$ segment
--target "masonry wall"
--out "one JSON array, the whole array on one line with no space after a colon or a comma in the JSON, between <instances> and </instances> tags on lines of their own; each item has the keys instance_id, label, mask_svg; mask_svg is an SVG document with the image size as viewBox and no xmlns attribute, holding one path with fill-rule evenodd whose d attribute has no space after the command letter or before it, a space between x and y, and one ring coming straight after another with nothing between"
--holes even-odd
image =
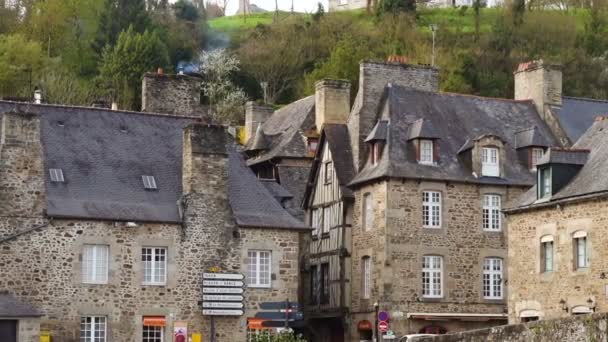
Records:
<instances>
[{"instance_id":1,"label":"masonry wall","mask_svg":"<svg viewBox=\"0 0 608 342\"><path fill-rule=\"evenodd\" d=\"M607 225L608 215L606 208L608 202L605 198L570 204L554 205L543 209L531 210L509 215L509 257L510 261L509 274L509 322L519 323L522 310L535 310L542 320L570 316L574 307L594 307L597 312L608 311L608 300L606 296L608 285L606 273L608 269L608 251L605 247L608 243ZM574 267L574 251L572 234L579 230L587 233L589 267L577 270ZM541 272L540 238L544 236L552 236L554 240L554 272Z\"/></svg>"},{"instance_id":2,"label":"masonry wall","mask_svg":"<svg viewBox=\"0 0 608 342\"><path fill-rule=\"evenodd\" d=\"M204 110L201 104L201 78L185 75L172 75L148 73L144 75L142 83L142 111L147 112L165 113L184 116L196 116L200 117L204 114Z\"/></svg>"},{"instance_id":3,"label":"masonry wall","mask_svg":"<svg viewBox=\"0 0 608 342\"><path fill-rule=\"evenodd\" d=\"M495 325L506 321L446 321L436 322L419 319L408 319L408 313L449 313L504 314L506 303L506 294L503 300L489 300L483 298L482 285L482 266L485 257L500 257L507 264L507 236L504 221L500 232L485 232L482 227L482 194L501 194L503 204L522 193L522 189L458 183L430 182L411 180L393 180L367 185L357 190L354 208L353 241L352 322L353 336L357 336L356 323L364 318L373 322L373 303L378 302L381 310L388 310L392 315L390 328L398 334L416 333L425 326L438 325L450 331L458 331ZM443 299L422 298L422 257L427 254L443 256ZM422 193L426 190L440 191L442 195L442 229L422 228ZM361 260L366 255L372 257L372 294L369 300L361 299ZM361 229L362 196L369 192L373 197L374 229L366 232Z\"/></svg>"},{"instance_id":4,"label":"masonry wall","mask_svg":"<svg viewBox=\"0 0 608 342\"><path fill-rule=\"evenodd\" d=\"M608 314L604 313L583 316L513 325L494 327L495 328L477 330L433 337L428 337L420 338L416 341L425 342L541 342L566 341L570 342L607 341L608 331Z\"/></svg>"}]
</instances>

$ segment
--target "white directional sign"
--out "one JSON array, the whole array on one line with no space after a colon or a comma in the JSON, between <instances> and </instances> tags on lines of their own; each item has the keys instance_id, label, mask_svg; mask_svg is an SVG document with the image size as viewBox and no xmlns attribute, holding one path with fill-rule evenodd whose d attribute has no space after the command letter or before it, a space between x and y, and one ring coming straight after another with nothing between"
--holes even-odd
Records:
<instances>
[{"instance_id":1,"label":"white directional sign","mask_svg":"<svg viewBox=\"0 0 608 342\"><path fill-rule=\"evenodd\" d=\"M203 286L213 286L234 287L241 287L245 284L241 281L221 280L203 280Z\"/></svg>"},{"instance_id":2,"label":"white directional sign","mask_svg":"<svg viewBox=\"0 0 608 342\"><path fill-rule=\"evenodd\" d=\"M234 308L239 309L243 308L243 303L241 302L203 302L203 308Z\"/></svg>"},{"instance_id":3,"label":"white directional sign","mask_svg":"<svg viewBox=\"0 0 608 342\"><path fill-rule=\"evenodd\" d=\"M239 295L203 295L203 300L206 301L243 301L243 296Z\"/></svg>"},{"instance_id":4,"label":"white directional sign","mask_svg":"<svg viewBox=\"0 0 608 342\"><path fill-rule=\"evenodd\" d=\"M243 280L245 275L241 274L236 274L216 273L204 273L203 275L203 279L217 279L238 280Z\"/></svg>"},{"instance_id":5,"label":"white directional sign","mask_svg":"<svg viewBox=\"0 0 608 342\"><path fill-rule=\"evenodd\" d=\"M208 287L204 287L203 289L203 293L224 294L241 294L245 291L241 288L230 288Z\"/></svg>"},{"instance_id":6,"label":"white directional sign","mask_svg":"<svg viewBox=\"0 0 608 342\"><path fill-rule=\"evenodd\" d=\"M216 309L204 309L203 311L203 315L225 316L240 316L244 314L245 313L241 310L236 310Z\"/></svg>"}]
</instances>

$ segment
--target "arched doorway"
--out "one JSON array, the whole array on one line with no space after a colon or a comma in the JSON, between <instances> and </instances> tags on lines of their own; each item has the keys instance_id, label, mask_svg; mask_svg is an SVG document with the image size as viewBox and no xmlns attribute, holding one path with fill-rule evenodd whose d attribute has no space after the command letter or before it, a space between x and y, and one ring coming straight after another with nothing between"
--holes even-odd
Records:
<instances>
[{"instance_id":1,"label":"arched doorway","mask_svg":"<svg viewBox=\"0 0 608 342\"><path fill-rule=\"evenodd\" d=\"M421 329L420 329L419 333L424 334L446 334L448 330L440 326L426 326Z\"/></svg>"}]
</instances>

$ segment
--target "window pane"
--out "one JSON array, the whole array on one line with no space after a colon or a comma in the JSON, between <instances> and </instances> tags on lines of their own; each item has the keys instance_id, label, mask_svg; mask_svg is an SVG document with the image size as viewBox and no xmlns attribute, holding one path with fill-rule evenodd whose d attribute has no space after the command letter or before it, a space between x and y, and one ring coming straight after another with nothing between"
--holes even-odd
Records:
<instances>
[{"instance_id":1,"label":"window pane","mask_svg":"<svg viewBox=\"0 0 608 342\"><path fill-rule=\"evenodd\" d=\"M442 279L442 257L438 256L423 256L422 283L423 292L423 296L430 297L442 297L442 287L441 283Z\"/></svg>"},{"instance_id":2,"label":"window pane","mask_svg":"<svg viewBox=\"0 0 608 342\"><path fill-rule=\"evenodd\" d=\"M84 245L82 255L82 278L84 283L106 283L108 275L108 262L109 246L103 245Z\"/></svg>"},{"instance_id":3,"label":"window pane","mask_svg":"<svg viewBox=\"0 0 608 342\"><path fill-rule=\"evenodd\" d=\"M502 271L503 267L502 263L502 259L498 258L485 258L483 268L483 289L484 297L490 299L502 299Z\"/></svg>"},{"instance_id":4,"label":"window pane","mask_svg":"<svg viewBox=\"0 0 608 342\"><path fill-rule=\"evenodd\" d=\"M271 251L250 250L248 253L246 269L247 281L247 285L254 287L271 287Z\"/></svg>"}]
</instances>

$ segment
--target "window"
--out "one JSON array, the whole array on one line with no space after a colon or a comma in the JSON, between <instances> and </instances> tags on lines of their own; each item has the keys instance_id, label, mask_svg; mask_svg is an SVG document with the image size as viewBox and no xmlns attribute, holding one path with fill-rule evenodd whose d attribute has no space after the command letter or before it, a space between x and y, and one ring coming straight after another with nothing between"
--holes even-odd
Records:
<instances>
[{"instance_id":1,"label":"window","mask_svg":"<svg viewBox=\"0 0 608 342\"><path fill-rule=\"evenodd\" d=\"M147 285L164 285L166 282L166 262L167 248L163 247L144 247L142 250L142 259L144 271L144 279L143 283Z\"/></svg>"},{"instance_id":2,"label":"window","mask_svg":"<svg viewBox=\"0 0 608 342\"><path fill-rule=\"evenodd\" d=\"M551 197L552 192L551 169L548 167L540 170L538 174L538 186L539 198Z\"/></svg>"},{"instance_id":3,"label":"window","mask_svg":"<svg viewBox=\"0 0 608 342\"><path fill-rule=\"evenodd\" d=\"M84 245L82 253L82 283L104 284L107 283L108 277L108 262L109 246L103 245Z\"/></svg>"},{"instance_id":4,"label":"window","mask_svg":"<svg viewBox=\"0 0 608 342\"><path fill-rule=\"evenodd\" d=\"M587 241L587 237L586 232L578 231L573 234L575 255L575 269L580 269L588 267L588 256Z\"/></svg>"},{"instance_id":5,"label":"window","mask_svg":"<svg viewBox=\"0 0 608 342\"><path fill-rule=\"evenodd\" d=\"M422 274L423 292L423 297L434 298L438 298L442 297L442 280L443 258L440 256L423 256Z\"/></svg>"},{"instance_id":6,"label":"window","mask_svg":"<svg viewBox=\"0 0 608 342\"><path fill-rule=\"evenodd\" d=\"M310 271L310 300L311 304L316 304L318 300L319 291L319 280L318 269L317 265L312 265Z\"/></svg>"},{"instance_id":7,"label":"window","mask_svg":"<svg viewBox=\"0 0 608 342\"><path fill-rule=\"evenodd\" d=\"M323 210L323 233L325 234L329 234L332 223L331 216L331 207L324 207Z\"/></svg>"},{"instance_id":8,"label":"window","mask_svg":"<svg viewBox=\"0 0 608 342\"><path fill-rule=\"evenodd\" d=\"M329 263L325 263L321 264L321 298L320 300L321 304L325 304L329 303L330 293L330 280Z\"/></svg>"},{"instance_id":9,"label":"window","mask_svg":"<svg viewBox=\"0 0 608 342\"><path fill-rule=\"evenodd\" d=\"M370 193L366 193L363 198L363 221L364 231L368 231L372 229L373 221L373 202L372 197Z\"/></svg>"},{"instance_id":10,"label":"window","mask_svg":"<svg viewBox=\"0 0 608 342\"><path fill-rule=\"evenodd\" d=\"M501 197L498 195L483 195L483 229L489 231L501 231Z\"/></svg>"},{"instance_id":11,"label":"window","mask_svg":"<svg viewBox=\"0 0 608 342\"><path fill-rule=\"evenodd\" d=\"M308 154L314 156L316 153L318 146L318 138L309 138L307 139L308 147Z\"/></svg>"},{"instance_id":12,"label":"window","mask_svg":"<svg viewBox=\"0 0 608 342\"><path fill-rule=\"evenodd\" d=\"M377 165L381 158L382 150L382 143L378 142L373 142L372 144L371 157L371 162L372 166L373 166Z\"/></svg>"},{"instance_id":13,"label":"window","mask_svg":"<svg viewBox=\"0 0 608 342\"><path fill-rule=\"evenodd\" d=\"M330 161L324 163L324 180L325 184L329 184L332 182L333 178L333 163Z\"/></svg>"},{"instance_id":14,"label":"window","mask_svg":"<svg viewBox=\"0 0 608 342\"><path fill-rule=\"evenodd\" d=\"M494 148L484 147L482 150L482 176L500 177L499 166L499 161L498 148Z\"/></svg>"},{"instance_id":15,"label":"window","mask_svg":"<svg viewBox=\"0 0 608 342\"><path fill-rule=\"evenodd\" d=\"M260 180L261 179L275 180L274 171L274 167L272 166L263 166L257 169L257 176Z\"/></svg>"},{"instance_id":16,"label":"window","mask_svg":"<svg viewBox=\"0 0 608 342\"><path fill-rule=\"evenodd\" d=\"M142 178L143 183L146 190L156 190L157 188L157 187L154 176L147 176L146 175L142 176Z\"/></svg>"},{"instance_id":17,"label":"window","mask_svg":"<svg viewBox=\"0 0 608 342\"><path fill-rule=\"evenodd\" d=\"M271 251L253 250L248 251L247 268L247 285L250 287L267 288L271 288Z\"/></svg>"},{"instance_id":18,"label":"window","mask_svg":"<svg viewBox=\"0 0 608 342\"><path fill-rule=\"evenodd\" d=\"M498 258L485 258L483 268L483 290L484 298L489 299L502 299L502 274L503 266L502 259Z\"/></svg>"},{"instance_id":19,"label":"window","mask_svg":"<svg viewBox=\"0 0 608 342\"><path fill-rule=\"evenodd\" d=\"M107 331L106 316L82 316L80 322L80 342L106 342Z\"/></svg>"},{"instance_id":20,"label":"window","mask_svg":"<svg viewBox=\"0 0 608 342\"><path fill-rule=\"evenodd\" d=\"M368 255L362 258L362 273L361 271L362 279L362 287L361 294L363 299L370 299L371 295L371 259Z\"/></svg>"},{"instance_id":21,"label":"window","mask_svg":"<svg viewBox=\"0 0 608 342\"><path fill-rule=\"evenodd\" d=\"M163 327L161 326L152 326L144 325L142 331L142 341L145 342L163 342L164 340L164 334Z\"/></svg>"},{"instance_id":22,"label":"window","mask_svg":"<svg viewBox=\"0 0 608 342\"><path fill-rule=\"evenodd\" d=\"M532 148L531 151L531 168L532 170L536 170L536 167L539 161L540 161L544 154L544 149L542 148Z\"/></svg>"},{"instance_id":23,"label":"window","mask_svg":"<svg viewBox=\"0 0 608 342\"><path fill-rule=\"evenodd\" d=\"M322 209L316 208L312 210L311 221L311 225L313 228L313 233L312 231L313 236L317 236L319 233L323 225L323 220Z\"/></svg>"},{"instance_id":24,"label":"window","mask_svg":"<svg viewBox=\"0 0 608 342\"><path fill-rule=\"evenodd\" d=\"M440 228L441 224L441 193L434 191L424 191L423 194L423 227L428 228Z\"/></svg>"},{"instance_id":25,"label":"window","mask_svg":"<svg viewBox=\"0 0 608 342\"><path fill-rule=\"evenodd\" d=\"M63 174L62 169L49 169L50 178L51 182L56 183L61 183L65 182Z\"/></svg>"},{"instance_id":26,"label":"window","mask_svg":"<svg viewBox=\"0 0 608 342\"><path fill-rule=\"evenodd\" d=\"M554 253L554 244L552 236L543 236L541 239L541 272L550 272L554 271L554 263L553 259Z\"/></svg>"},{"instance_id":27,"label":"window","mask_svg":"<svg viewBox=\"0 0 608 342\"><path fill-rule=\"evenodd\" d=\"M420 140L419 143L419 150L420 148L419 155L419 162L422 164L432 164L434 161L434 153L433 148L434 150L433 141L431 140Z\"/></svg>"}]
</instances>

